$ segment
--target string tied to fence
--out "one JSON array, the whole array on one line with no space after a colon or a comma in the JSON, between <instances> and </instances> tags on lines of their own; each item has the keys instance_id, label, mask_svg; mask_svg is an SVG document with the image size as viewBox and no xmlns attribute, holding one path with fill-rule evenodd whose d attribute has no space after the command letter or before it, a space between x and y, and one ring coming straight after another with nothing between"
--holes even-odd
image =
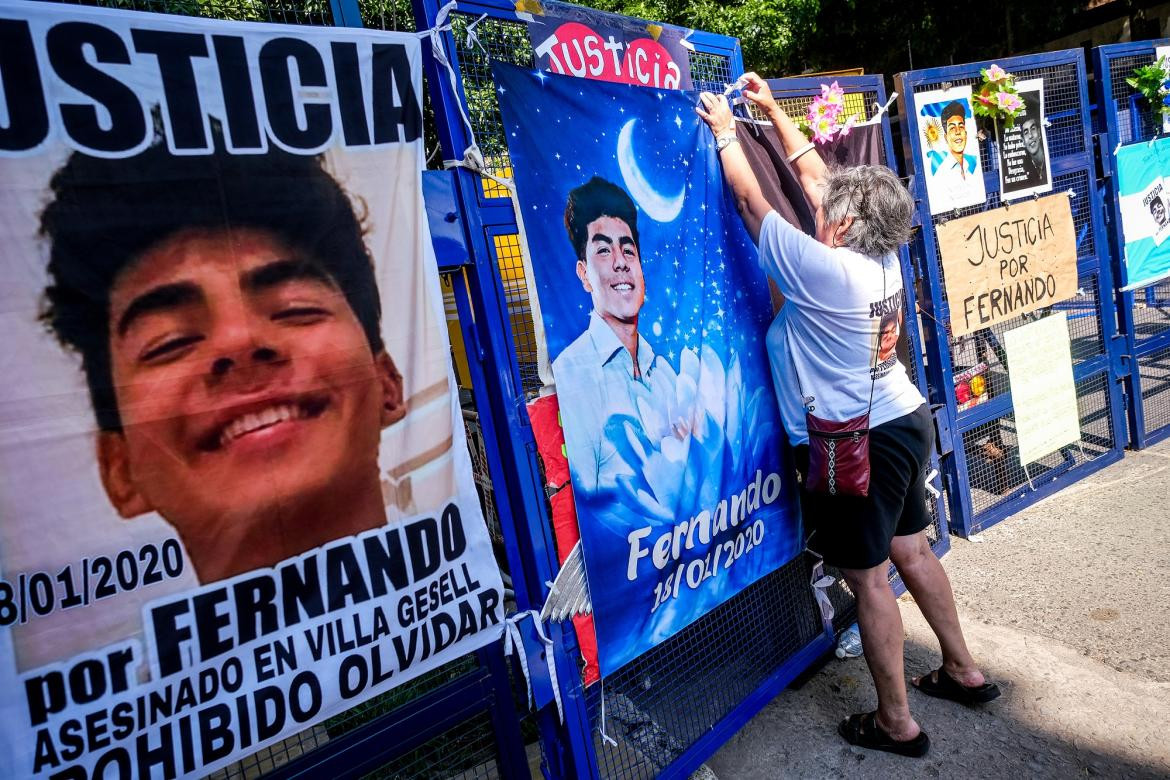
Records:
<instances>
[{"instance_id":1,"label":"string tied to fence","mask_svg":"<svg viewBox=\"0 0 1170 780\"><path fill-rule=\"evenodd\" d=\"M554 644L545 632L539 615L534 609L511 614L505 619L504 634L504 655L517 655L525 681L528 697L529 706L534 707L535 699L532 686L528 661L519 624L526 616L531 618L536 634L543 647L543 653L560 723L564 724L564 711L556 669L554 654Z\"/></svg>"},{"instance_id":2,"label":"string tied to fence","mask_svg":"<svg viewBox=\"0 0 1170 780\"><path fill-rule=\"evenodd\" d=\"M881 119L889 110L892 105L900 94L894 90L889 96L884 104L880 104L876 101L873 102L874 115L864 122L859 124L858 126L869 124L873 124L880 123Z\"/></svg>"},{"instance_id":3,"label":"string tied to fence","mask_svg":"<svg viewBox=\"0 0 1170 780\"><path fill-rule=\"evenodd\" d=\"M459 94L457 76L453 66L445 51L443 33L452 31L452 23L449 18L451 11L457 7L457 0L449 0L437 13L435 23L429 30L423 31L419 34L429 36L432 47L432 55L438 63L447 70L453 95ZM474 135L474 131L463 101L457 99L456 103L466 128L470 142L469 151L472 147L479 154Z\"/></svg>"},{"instance_id":4,"label":"string tied to fence","mask_svg":"<svg viewBox=\"0 0 1170 780\"><path fill-rule=\"evenodd\" d=\"M486 55L488 53L476 34L476 27L487 18L488 14L485 12L467 26L465 33L465 44L468 49L477 48Z\"/></svg>"},{"instance_id":5,"label":"string tied to fence","mask_svg":"<svg viewBox=\"0 0 1170 780\"><path fill-rule=\"evenodd\" d=\"M605 693L604 682L604 678L601 678L598 683L600 687L600 722L598 728L598 732L602 739L604 744L617 747L617 742L606 731Z\"/></svg>"}]
</instances>

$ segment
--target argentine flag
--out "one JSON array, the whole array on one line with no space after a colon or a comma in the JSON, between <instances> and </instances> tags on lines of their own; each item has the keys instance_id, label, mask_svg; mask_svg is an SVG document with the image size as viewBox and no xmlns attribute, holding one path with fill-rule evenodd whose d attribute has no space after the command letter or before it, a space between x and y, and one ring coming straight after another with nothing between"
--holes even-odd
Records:
<instances>
[{"instance_id":1,"label":"argentine flag","mask_svg":"<svg viewBox=\"0 0 1170 780\"><path fill-rule=\"evenodd\" d=\"M1139 288L1170 276L1170 242L1166 241L1170 234L1170 138L1163 137L1152 143L1141 142L1121 147L1117 154L1119 203L1125 247L1124 252L1126 275L1124 290Z\"/></svg>"}]
</instances>

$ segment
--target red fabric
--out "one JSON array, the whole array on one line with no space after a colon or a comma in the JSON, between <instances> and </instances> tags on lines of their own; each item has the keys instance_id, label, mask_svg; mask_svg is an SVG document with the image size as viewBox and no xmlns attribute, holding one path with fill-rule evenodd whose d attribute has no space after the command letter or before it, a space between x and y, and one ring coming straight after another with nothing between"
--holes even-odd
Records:
<instances>
[{"instance_id":1,"label":"red fabric","mask_svg":"<svg viewBox=\"0 0 1170 780\"><path fill-rule=\"evenodd\" d=\"M528 404L528 410L539 455L543 463L548 487L558 491L550 497L554 532L559 563L563 563L579 540L580 534L572 491L569 481L569 468L565 451L563 430L560 420L558 399L555 394L542 397ZM591 615L577 615L572 619L584 662L584 684L588 686L599 679L596 638Z\"/></svg>"}]
</instances>

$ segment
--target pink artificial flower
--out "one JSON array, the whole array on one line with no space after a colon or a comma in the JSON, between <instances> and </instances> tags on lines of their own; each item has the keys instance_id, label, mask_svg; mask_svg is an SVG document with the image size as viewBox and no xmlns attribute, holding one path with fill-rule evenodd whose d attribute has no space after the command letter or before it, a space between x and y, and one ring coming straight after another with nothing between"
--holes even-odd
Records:
<instances>
[{"instance_id":1,"label":"pink artificial flower","mask_svg":"<svg viewBox=\"0 0 1170 780\"><path fill-rule=\"evenodd\" d=\"M1006 71L996 64L992 64L989 68L986 69L986 80L992 82L998 82L1006 78L1008 75Z\"/></svg>"},{"instance_id":2,"label":"pink artificial flower","mask_svg":"<svg viewBox=\"0 0 1170 780\"><path fill-rule=\"evenodd\" d=\"M813 98L808 111L807 118L810 123L814 123L823 117L827 117L831 119L835 118L839 108L828 103L820 96Z\"/></svg>"},{"instance_id":3,"label":"pink artificial flower","mask_svg":"<svg viewBox=\"0 0 1170 780\"><path fill-rule=\"evenodd\" d=\"M821 97L827 104L841 110L844 106L844 90L839 85L837 81L833 81L831 85L821 85L822 93Z\"/></svg>"},{"instance_id":4,"label":"pink artificial flower","mask_svg":"<svg viewBox=\"0 0 1170 780\"><path fill-rule=\"evenodd\" d=\"M833 119L827 116L823 116L811 124L813 132L813 141L822 144L832 140L833 135L836 128Z\"/></svg>"},{"instance_id":5,"label":"pink artificial flower","mask_svg":"<svg viewBox=\"0 0 1170 780\"><path fill-rule=\"evenodd\" d=\"M1000 109L1009 112L1013 112L1022 108L1022 102L1018 96L1013 94L1001 91L996 94L996 101Z\"/></svg>"}]
</instances>

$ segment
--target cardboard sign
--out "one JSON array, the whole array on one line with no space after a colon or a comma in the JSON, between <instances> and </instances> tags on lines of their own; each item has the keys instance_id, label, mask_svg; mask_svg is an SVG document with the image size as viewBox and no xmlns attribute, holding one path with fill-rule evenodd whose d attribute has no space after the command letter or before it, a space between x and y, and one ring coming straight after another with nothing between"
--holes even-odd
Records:
<instances>
[{"instance_id":1,"label":"cardboard sign","mask_svg":"<svg viewBox=\"0 0 1170 780\"><path fill-rule=\"evenodd\" d=\"M1076 392L1073 375L1067 313L1059 312L1004 333L1004 342L1008 357L1009 374L1020 463L1024 466L1079 440L1081 436Z\"/></svg>"},{"instance_id":2,"label":"cardboard sign","mask_svg":"<svg viewBox=\"0 0 1170 780\"><path fill-rule=\"evenodd\" d=\"M1067 194L1054 195L950 221L937 227L938 244L945 276L952 334L957 337L1073 297L1078 287L1075 229Z\"/></svg>"}]
</instances>

